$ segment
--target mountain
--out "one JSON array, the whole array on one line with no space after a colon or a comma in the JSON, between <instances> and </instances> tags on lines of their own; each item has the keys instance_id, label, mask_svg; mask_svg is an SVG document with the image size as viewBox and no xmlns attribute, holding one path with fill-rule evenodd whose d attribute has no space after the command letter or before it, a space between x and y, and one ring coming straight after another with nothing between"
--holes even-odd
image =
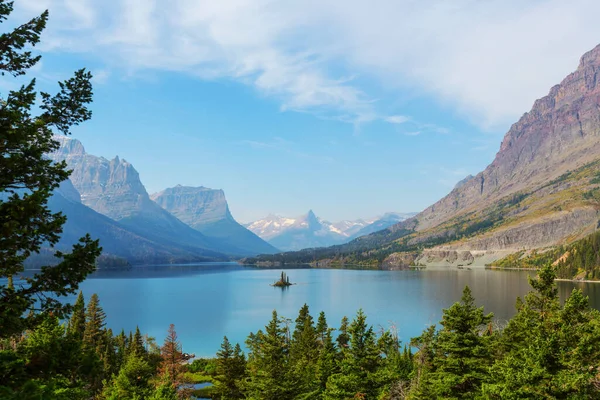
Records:
<instances>
[{"instance_id":1,"label":"mountain","mask_svg":"<svg viewBox=\"0 0 600 400\"><path fill-rule=\"evenodd\" d=\"M378 217L373 221L352 234L351 237L355 238L373 233L387 228L398 223L403 221L416 215L416 213L398 213L390 212L385 214L382 216Z\"/></svg>"},{"instance_id":2,"label":"mountain","mask_svg":"<svg viewBox=\"0 0 600 400\"><path fill-rule=\"evenodd\" d=\"M582 57L577 70L551 89L548 95L536 101L531 110L523 115L507 132L493 162L482 172L461 182L446 196L417 215L383 230L356 239L345 245L324 249L319 252L286 254L272 257L268 261L306 262L317 257L323 263L362 263L392 267L418 263L428 265L432 263L487 263L511 253L551 247L579 239L595 231L599 227L600 209L600 45Z\"/></svg>"},{"instance_id":3,"label":"mountain","mask_svg":"<svg viewBox=\"0 0 600 400\"><path fill-rule=\"evenodd\" d=\"M311 211L301 217L291 218L274 215L269 215L263 219L244 225L250 230L273 245L283 250L289 251L317 247L323 247L347 242L359 236L386 228L415 214L413 213L404 214L400 213L387 213L383 216L370 219L345 220L334 223L329 222L318 217Z\"/></svg>"},{"instance_id":4,"label":"mountain","mask_svg":"<svg viewBox=\"0 0 600 400\"><path fill-rule=\"evenodd\" d=\"M103 250L99 265L105 267L107 261L121 260L121 265L127 263L138 264L209 261L220 260L224 258L223 254L207 251L201 253L197 251L190 251L156 242L132 232L119 223L95 211L81 203L80 195L69 180L62 183L49 200L48 205L52 212L63 212L67 217L67 221L63 228L60 242L56 246L56 250L69 251L76 242L88 232L94 239L100 239ZM29 268L52 263L56 261L51 250L46 248L41 251L39 255L35 255L26 261Z\"/></svg>"},{"instance_id":5,"label":"mountain","mask_svg":"<svg viewBox=\"0 0 600 400\"><path fill-rule=\"evenodd\" d=\"M342 230L332 224L317 217L311 209L307 214L296 218L288 218L274 215L270 215L265 218L246 225L248 229L277 248L285 251L328 246L346 241L348 237ZM348 223L347 226L351 228L351 224Z\"/></svg>"},{"instance_id":6,"label":"mountain","mask_svg":"<svg viewBox=\"0 0 600 400\"><path fill-rule=\"evenodd\" d=\"M247 254L268 254L277 252L277 249L235 221L231 214L223 191L201 187L190 187L178 185L175 187L166 189L149 197L164 209L192 228L211 238L217 238L227 245L243 250Z\"/></svg>"},{"instance_id":7,"label":"mountain","mask_svg":"<svg viewBox=\"0 0 600 400\"><path fill-rule=\"evenodd\" d=\"M62 146L50 156L56 161L65 160L72 171L70 180L81 196L81 202L95 211L118 222L132 232L151 241L200 255L219 253L234 255L245 255L252 254L213 238L209 238L179 220L151 200L134 167L127 161L118 157L111 160L87 154L82 144L77 140L61 136L55 136Z\"/></svg>"}]
</instances>

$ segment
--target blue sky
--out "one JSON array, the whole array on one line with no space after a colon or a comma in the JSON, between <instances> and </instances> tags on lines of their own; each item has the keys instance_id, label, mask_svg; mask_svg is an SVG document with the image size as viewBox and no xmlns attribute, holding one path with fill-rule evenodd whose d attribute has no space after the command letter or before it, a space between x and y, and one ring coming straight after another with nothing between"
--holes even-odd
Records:
<instances>
[{"instance_id":1,"label":"blue sky","mask_svg":"<svg viewBox=\"0 0 600 400\"><path fill-rule=\"evenodd\" d=\"M468 174L476 174L492 161L506 130L540 97L576 67L580 56L600 42L599 2L590 0L475 1L351 0L223 0L219 2L194 0L20 0L14 18L21 20L49 7L52 18L39 49L45 58L35 71L44 90L83 65L95 74L94 119L74 131L90 153L111 158L117 155L133 163L150 193L178 184L224 188L234 216L245 223L272 213L295 216L310 210L331 221L375 216L387 211L419 211L439 199Z\"/></svg>"}]
</instances>

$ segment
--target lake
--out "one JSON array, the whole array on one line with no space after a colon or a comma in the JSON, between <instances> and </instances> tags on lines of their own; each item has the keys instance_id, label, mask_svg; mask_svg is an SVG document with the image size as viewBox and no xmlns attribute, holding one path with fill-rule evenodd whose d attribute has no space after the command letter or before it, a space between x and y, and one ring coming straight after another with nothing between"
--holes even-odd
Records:
<instances>
[{"instance_id":1,"label":"lake","mask_svg":"<svg viewBox=\"0 0 600 400\"><path fill-rule=\"evenodd\" d=\"M280 315L293 320L304 303L308 304L315 321L320 311L325 311L330 326L337 327L344 314L351 319L359 308L364 309L370 323L378 329L395 326L404 343L421 333L427 326L440 320L443 309L458 301L465 285L470 285L478 304L485 305L486 311L493 312L498 320L503 321L514 315L515 298L530 291L527 279L528 271L472 269L468 270L375 271L371 270L294 268L284 270L295 284L287 289L276 288L269 285L279 278L281 269L262 269L242 266L232 263L207 263L194 265L135 267L128 270L99 270L80 285L87 299L96 292L107 315L107 325L117 333L123 328L128 331L139 325L141 331L155 337L161 345L170 323L174 324L184 351L201 356L214 356L224 336L243 345L248 334L264 327L270 319L272 310L276 309ZM558 282L560 294L563 300L574 287L580 287L590 296L592 305L600 309L600 284L587 283Z\"/></svg>"}]
</instances>

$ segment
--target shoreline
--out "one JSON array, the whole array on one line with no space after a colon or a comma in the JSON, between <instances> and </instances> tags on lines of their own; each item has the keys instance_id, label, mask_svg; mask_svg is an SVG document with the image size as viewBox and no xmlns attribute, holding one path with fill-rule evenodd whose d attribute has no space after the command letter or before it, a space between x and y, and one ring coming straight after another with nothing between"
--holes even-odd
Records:
<instances>
[{"instance_id":1,"label":"shoreline","mask_svg":"<svg viewBox=\"0 0 600 400\"><path fill-rule=\"evenodd\" d=\"M600 283L600 280L588 280L570 279L560 278L556 278L555 281L561 281L572 282L579 283L577 282L586 283Z\"/></svg>"}]
</instances>

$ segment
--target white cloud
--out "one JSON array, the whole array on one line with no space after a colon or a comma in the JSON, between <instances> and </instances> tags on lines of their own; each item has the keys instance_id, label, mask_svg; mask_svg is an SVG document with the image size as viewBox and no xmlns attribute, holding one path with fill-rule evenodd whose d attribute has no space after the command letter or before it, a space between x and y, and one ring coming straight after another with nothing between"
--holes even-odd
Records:
<instances>
[{"instance_id":1,"label":"white cloud","mask_svg":"<svg viewBox=\"0 0 600 400\"><path fill-rule=\"evenodd\" d=\"M144 69L178 71L205 79L230 78L252 85L263 94L279 99L282 109L304 111L356 123L382 120L395 124L396 110L386 110L377 98L379 91L363 82L377 82L387 95L404 98L407 90L415 94L431 94L483 128L503 127L529 109L535 99L547 93L548 89L576 67L579 56L600 42L600 26L597 22L600 6L598 0L489 0L485 1L471 0L306 0L300 1L266 0L22 0L16 3L23 13L50 7L52 14L49 32L44 39L45 49L91 53L112 67L126 68L131 74Z\"/></svg>"},{"instance_id":2,"label":"white cloud","mask_svg":"<svg viewBox=\"0 0 600 400\"><path fill-rule=\"evenodd\" d=\"M400 115L391 115L393 116L383 117L384 121L394 124L402 124L410 120L408 117Z\"/></svg>"}]
</instances>

